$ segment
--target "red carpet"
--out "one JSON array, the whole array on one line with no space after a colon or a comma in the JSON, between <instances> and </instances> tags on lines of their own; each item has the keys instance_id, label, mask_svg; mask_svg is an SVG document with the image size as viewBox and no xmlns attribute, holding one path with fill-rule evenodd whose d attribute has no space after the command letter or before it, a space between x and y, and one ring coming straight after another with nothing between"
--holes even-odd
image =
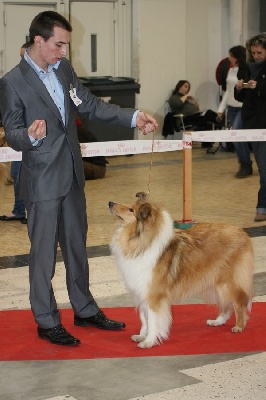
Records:
<instances>
[{"instance_id":1,"label":"red carpet","mask_svg":"<svg viewBox=\"0 0 266 400\"><path fill-rule=\"evenodd\" d=\"M265 321L266 303L254 303L251 316L243 333L231 333L231 328L234 323L234 317L224 325L220 327L210 327L206 325L206 319L216 318L216 310L214 306L204 305L183 305L173 306L173 313L174 321L169 340L158 346L148 349L139 349L131 339L131 335L139 332L139 320L134 308L108 308L103 311L111 318L124 321L127 325L126 330L117 332L105 331L94 328L82 328L73 326L73 310L62 310L62 322L66 329L81 340L81 345L76 347L69 347L53 345L44 340L38 338L36 331L36 326L30 310L12 311L0 311L0 318L1 340L0 347L0 361L31 360L58 360L83 359L160 356L247 352L266 351L266 325Z\"/></svg>"}]
</instances>

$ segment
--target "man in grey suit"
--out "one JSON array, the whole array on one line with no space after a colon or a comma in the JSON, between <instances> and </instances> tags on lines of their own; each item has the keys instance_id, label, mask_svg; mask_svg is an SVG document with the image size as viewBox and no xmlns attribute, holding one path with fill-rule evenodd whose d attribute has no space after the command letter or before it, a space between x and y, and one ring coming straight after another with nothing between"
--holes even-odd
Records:
<instances>
[{"instance_id":1,"label":"man in grey suit","mask_svg":"<svg viewBox=\"0 0 266 400\"><path fill-rule=\"evenodd\" d=\"M96 97L86 88L82 86L69 62L65 57L71 35L72 27L64 17L54 11L46 11L37 15L32 21L29 32L31 45L18 65L0 80L0 105L7 142L15 151L22 151L22 165L20 173L20 196L25 202L28 220L28 232L31 243L29 267L31 308L36 322L39 337L45 339L54 344L67 345L78 345L81 341L74 337L62 326L51 282L55 271L57 246L60 245L66 269L66 280L69 297L74 313L74 324L83 327L92 325L101 329L116 330L124 328L125 323L109 320L99 308L89 290L89 271L86 250L87 220L84 187L84 172L76 125L76 112L86 118L99 120L103 122L126 127L139 127L145 135L157 128L157 122L150 116L140 111L131 109L122 109L118 106L109 104Z\"/></svg>"}]
</instances>

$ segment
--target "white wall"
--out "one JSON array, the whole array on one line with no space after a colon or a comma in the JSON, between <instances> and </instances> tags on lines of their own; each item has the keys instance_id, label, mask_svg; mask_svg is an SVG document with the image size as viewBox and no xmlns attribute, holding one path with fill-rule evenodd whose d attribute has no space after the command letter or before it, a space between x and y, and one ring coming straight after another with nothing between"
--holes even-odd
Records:
<instances>
[{"instance_id":1,"label":"white wall","mask_svg":"<svg viewBox=\"0 0 266 400\"><path fill-rule=\"evenodd\" d=\"M209 108L216 109L218 105L219 93L215 77L216 68L222 57L222 25L224 17L224 1L216 0L136 0L132 3L135 8L134 13L137 17L137 27L135 27L134 48L138 53L138 63L133 71L141 85L141 93L139 97L137 106L155 115L159 123L158 135L160 134L165 113L165 103L176 84L181 79L188 79L191 84L191 92L198 99L202 109Z\"/></svg>"},{"instance_id":2,"label":"white wall","mask_svg":"<svg viewBox=\"0 0 266 400\"><path fill-rule=\"evenodd\" d=\"M219 88L216 82L215 75L216 67L223 57L222 56L223 35L221 35L224 23L223 12L224 2L217 0L203 0L196 2L193 0L187 0L187 7L186 46L186 60L187 72L186 79L190 81L192 86L192 92L198 100L200 105L201 109L206 109L210 108L216 110L218 105L219 93Z\"/></svg>"},{"instance_id":3,"label":"white wall","mask_svg":"<svg viewBox=\"0 0 266 400\"><path fill-rule=\"evenodd\" d=\"M165 102L169 96L177 80L182 78L185 74L186 68L186 49L185 45L186 11L186 0L133 0L135 22L133 26L133 52L137 53L136 61L133 65L133 75L141 83L140 95L138 96L137 107L147 112L152 114L160 121L165 113Z\"/></svg>"}]
</instances>

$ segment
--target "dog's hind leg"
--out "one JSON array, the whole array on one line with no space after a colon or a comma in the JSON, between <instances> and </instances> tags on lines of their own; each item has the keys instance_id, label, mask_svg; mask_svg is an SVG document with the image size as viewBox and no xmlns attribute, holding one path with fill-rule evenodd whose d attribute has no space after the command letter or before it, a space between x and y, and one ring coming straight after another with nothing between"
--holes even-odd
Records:
<instances>
[{"instance_id":1,"label":"dog's hind leg","mask_svg":"<svg viewBox=\"0 0 266 400\"><path fill-rule=\"evenodd\" d=\"M228 298L229 300L229 294L228 290L227 285L221 285L215 289L214 295L216 299L217 305L219 312L217 317L213 320L210 319L206 321L207 325L212 326L220 326L226 323L226 322L230 317L232 313L232 308L231 301L227 300Z\"/></svg>"},{"instance_id":2,"label":"dog's hind leg","mask_svg":"<svg viewBox=\"0 0 266 400\"><path fill-rule=\"evenodd\" d=\"M132 335L131 338L134 342L138 342L136 343L142 342L146 339L148 330L148 324L147 320L148 316L147 317L148 312L147 309L147 305L141 305L139 309L139 314L141 322L141 326L140 333L137 335Z\"/></svg>"},{"instance_id":3,"label":"dog's hind leg","mask_svg":"<svg viewBox=\"0 0 266 400\"><path fill-rule=\"evenodd\" d=\"M251 300L250 300L248 295L243 291L241 290L240 289L233 305L236 319L236 323L234 327L232 328L232 332L242 332L244 329L246 325L248 318L248 314L247 310L250 305Z\"/></svg>"},{"instance_id":4,"label":"dog's hind leg","mask_svg":"<svg viewBox=\"0 0 266 400\"><path fill-rule=\"evenodd\" d=\"M230 317L233 309L229 308L225 311L223 311L219 312L219 313L215 320L208 319L207 322L206 320L207 325L212 326L220 326L226 323L226 322Z\"/></svg>"}]
</instances>

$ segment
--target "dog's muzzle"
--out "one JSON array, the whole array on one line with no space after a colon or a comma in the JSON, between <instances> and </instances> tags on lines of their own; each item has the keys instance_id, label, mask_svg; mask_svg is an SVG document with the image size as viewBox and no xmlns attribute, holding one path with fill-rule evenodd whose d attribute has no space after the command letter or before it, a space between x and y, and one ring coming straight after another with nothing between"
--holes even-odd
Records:
<instances>
[{"instance_id":1,"label":"dog's muzzle","mask_svg":"<svg viewBox=\"0 0 266 400\"><path fill-rule=\"evenodd\" d=\"M116 203L109 201L109 203L108 204L110 210L114 205Z\"/></svg>"}]
</instances>

